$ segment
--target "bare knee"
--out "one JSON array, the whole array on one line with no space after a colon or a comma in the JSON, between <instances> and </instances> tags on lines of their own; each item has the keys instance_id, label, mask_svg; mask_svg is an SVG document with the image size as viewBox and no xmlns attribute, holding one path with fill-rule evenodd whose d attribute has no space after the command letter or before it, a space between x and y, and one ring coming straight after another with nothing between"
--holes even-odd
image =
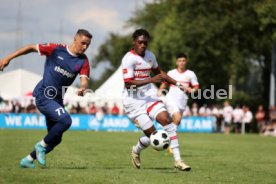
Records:
<instances>
[{"instance_id":1,"label":"bare knee","mask_svg":"<svg viewBox=\"0 0 276 184\"><path fill-rule=\"evenodd\" d=\"M172 121L167 111L163 111L161 112L157 115L156 120L163 126L164 126L171 123Z\"/></svg>"}]
</instances>

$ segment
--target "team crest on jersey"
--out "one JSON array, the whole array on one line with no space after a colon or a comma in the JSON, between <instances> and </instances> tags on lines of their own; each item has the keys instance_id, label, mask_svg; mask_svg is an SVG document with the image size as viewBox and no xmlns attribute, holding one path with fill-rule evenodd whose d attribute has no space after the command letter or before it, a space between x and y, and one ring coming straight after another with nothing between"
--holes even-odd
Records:
<instances>
[{"instance_id":1,"label":"team crest on jersey","mask_svg":"<svg viewBox=\"0 0 276 184\"><path fill-rule=\"evenodd\" d=\"M75 66L75 70L78 71L80 70L80 67L77 63Z\"/></svg>"}]
</instances>

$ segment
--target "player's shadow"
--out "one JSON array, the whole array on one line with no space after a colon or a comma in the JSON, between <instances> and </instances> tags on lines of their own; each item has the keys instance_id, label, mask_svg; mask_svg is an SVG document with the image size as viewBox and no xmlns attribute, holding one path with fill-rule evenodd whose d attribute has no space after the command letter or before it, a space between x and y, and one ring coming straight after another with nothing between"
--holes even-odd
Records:
<instances>
[{"instance_id":1,"label":"player's shadow","mask_svg":"<svg viewBox=\"0 0 276 184\"><path fill-rule=\"evenodd\" d=\"M104 166L106 167L100 167L106 170L124 170L127 168L124 166L115 166L117 167L111 166L113 167L109 166Z\"/></svg>"},{"instance_id":2,"label":"player's shadow","mask_svg":"<svg viewBox=\"0 0 276 184\"><path fill-rule=\"evenodd\" d=\"M151 167L147 168L143 168L142 170L147 170L158 171L162 173L171 174L179 173L183 173L183 171L176 170L175 168L170 168L172 167L167 168L161 167L163 168L155 167Z\"/></svg>"},{"instance_id":3,"label":"player's shadow","mask_svg":"<svg viewBox=\"0 0 276 184\"><path fill-rule=\"evenodd\" d=\"M85 166L64 166L62 167L54 167L58 169L71 170L85 170L89 168Z\"/></svg>"},{"instance_id":4,"label":"player's shadow","mask_svg":"<svg viewBox=\"0 0 276 184\"><path fill-rule=\"evenodd\" d=\"M145 167L147 168L142 168L142 170L151 170L156 171L167 172L171 171L172 173L174 170L174 169L170 167L171 168L161 167Z\"/></svg>"}]
</instances>

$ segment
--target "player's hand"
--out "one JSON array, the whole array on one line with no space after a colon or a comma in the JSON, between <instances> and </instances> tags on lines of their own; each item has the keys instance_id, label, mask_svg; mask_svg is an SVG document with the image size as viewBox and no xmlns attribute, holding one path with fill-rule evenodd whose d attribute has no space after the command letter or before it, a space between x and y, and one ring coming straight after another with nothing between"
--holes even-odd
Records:
<instances>
[{"instance_id":1,"label":"player's hand","mask_svg":"<svg viewBox=\"0 0 276 184\"><path fill-rule=\"evenodd\" d=\"M179 89L185 92L188 92L188 88L190 87L186 87L182 84L178 82L177 81L176 85Z\"/></svg>"},{"instance_id":2,"label":"player's hand","mask_svg":"<svg viewBox=\"0 0 276 184\"><path fill-rule=\"evenodd\" d=\"M6 59L2 59L1 61L0 59L0 71L4 71L3 70L7 65L8 67L8 65L10 61L11 60Z\"/></svg>"},{"instance_id":3,"label":"player's hand","mask_svg":"<svg viewBox=\"0 0 276 184\"><path fill-rule=\"evenodd\" d=\"M157 74L159 75L155 75L155 76L151 78L151 82L154 83L159 83L164 81L164 80L161 74Z\"/></svg>"},{"instance_id":4,"label":"player's hand","mask_svg":"<svg viewBox=\"0 0 276 184\"><path fill-rule=\"evenodd\" d=\"M85 90L87 89L82 88L80 90L79 88L78 95L79 96L84 96L85 94Z\"/></svg>"}]
</instances>

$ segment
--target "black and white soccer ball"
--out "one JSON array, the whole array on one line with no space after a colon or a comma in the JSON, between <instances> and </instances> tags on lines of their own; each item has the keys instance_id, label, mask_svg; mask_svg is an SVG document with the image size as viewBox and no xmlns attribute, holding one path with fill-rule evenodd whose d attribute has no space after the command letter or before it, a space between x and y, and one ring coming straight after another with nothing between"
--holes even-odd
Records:
<instances>
[{"instance_id":1,"label":"black and white soccer ball","mask_svg":"<svg viewBox=\"0 0 276 184\"><path fill-rule=\"evenodd\" d=\"M153 148L154 149L158 151L160 151L164 150L168 148L170 144L170 140L169 136L167 132L163 130L157 130L153 132L150 137L150 143Z\"/></svg>"}]
</instances>

